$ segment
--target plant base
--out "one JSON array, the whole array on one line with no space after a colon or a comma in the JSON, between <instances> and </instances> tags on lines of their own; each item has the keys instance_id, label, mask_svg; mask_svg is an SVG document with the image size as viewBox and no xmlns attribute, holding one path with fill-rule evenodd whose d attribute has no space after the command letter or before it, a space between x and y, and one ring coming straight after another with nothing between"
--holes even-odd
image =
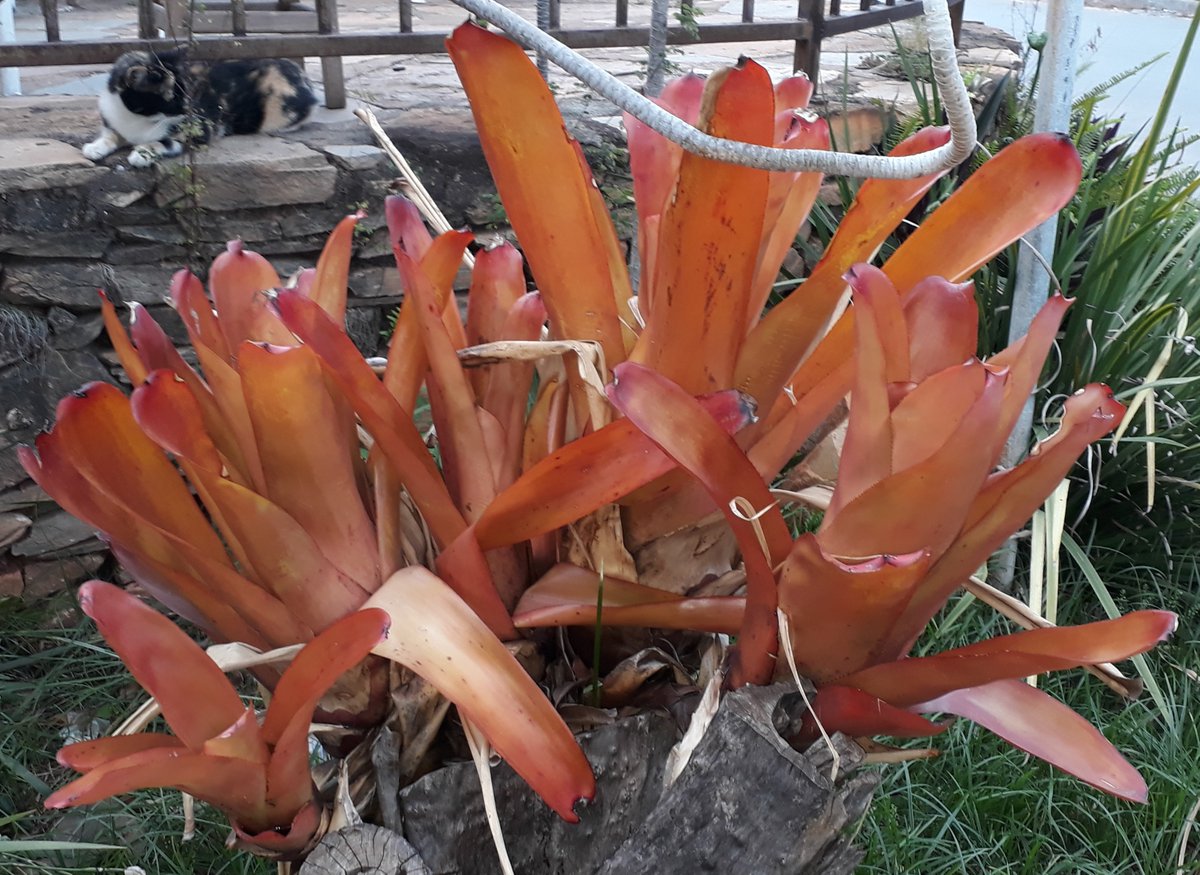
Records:
<instances>
[{"instance_id":1,"label":"plant base","mask_svg":"<svg viewBox=\"0 0 1200 875\"><path fill-rule=\"evenodd\" d=\"M846 830L865 812L878 778L857 769L863 753L852 741L838 736L833 739L840 758L836 781L830 782L832 756L821 742L801 755L780 736L803 715L803 700L792 685L744 689L727 695L684 771L668 789L662 789L667 755L679 736L673 720L661 714L644 713L579 736L597 776L596 802L580 809L581 824L569 825L558 819L505 764L492 771L497 805L514 870L525 875L654 873L688 875L700 872L753 872L757 875L851 874L861 855L850 843ZM377 831L359 828L328 836L301 870L301 875L339 875L351 872L455 872L464 875L492 875L499 872L473 764L463 763L442 768L401 791L399 830L421 860L414 860L404 845L383 841ZM335 842L348 866L330 869L324 847Z\"/></svg>"}]
</instances>

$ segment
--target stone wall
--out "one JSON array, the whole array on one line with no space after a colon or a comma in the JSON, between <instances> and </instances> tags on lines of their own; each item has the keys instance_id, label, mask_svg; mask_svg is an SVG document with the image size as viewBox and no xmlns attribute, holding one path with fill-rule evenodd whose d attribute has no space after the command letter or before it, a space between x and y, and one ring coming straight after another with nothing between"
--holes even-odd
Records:
<instances>
[{"instance_id":1,"label":"stone wall","mask_svg":"<svg viewBox=\"0 0 1200 875\"><path fill-rule=\"evenodd\" d=\"M363 207L369 215L360 223L350 284L349 331L366 355L380 352L387 316L400 302L398 279L383 223L382 201L395 183L395 170L357 122L313 126L286 137L230 137L189 157L146 170L130 168L119 154L98 165L84 159L77 147L89 138L92 112L82 127L71 123L71 107L43 98L5 109L0 131L0 595L34 599L111 568L103 545L88 527L58 509L22 471L14 452L52 422L56 400L90 381L125 381L103 330L97 288L119 303L137 302L147 307L178 345L188 343L182 324L165 302L170 276L182 266L200 273L233 237L270 258L282 276L315 263L328 232L345 215ZM477 141L468 127L458 123L434 137L414 118L393 134L455 224L487 207L491 186ZM63 110L51 119L37 114L48 105ZM27 135L48 129L52 136Z\"/></svg>"}]
</instances>

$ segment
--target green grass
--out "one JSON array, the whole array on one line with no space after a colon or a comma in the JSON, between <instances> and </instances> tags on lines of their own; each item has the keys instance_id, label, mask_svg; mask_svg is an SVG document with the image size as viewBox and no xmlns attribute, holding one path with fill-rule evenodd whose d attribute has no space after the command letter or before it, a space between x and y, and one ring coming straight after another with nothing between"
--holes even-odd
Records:
<instances>
[{"instance_id":1,"label":"green grass","mask_svg":"<svg viewBox=\"0 0 1200 875\"><path fill-rule=\"evenodd\" d=\"M1054 873L1173 875L1183 822L1200 792L1200 725L1193 713L1200 700L1200 688L1179 666L1200 670L1200 612L1195 609L1195 566L1180 562L1182 588L1144 571L1111 587L1121 610L1160 605L1164 599L1185 614L1178 635L1149 656L1179 730L1170 734L1148 696L1124 706L1101 684L1079 672L1060 673L1044 686L1099 726L1149 781L1150 803L1140 806L1115 800L1021 753L984 730L962 720L936 741L943 754L934 760L880 768L883 783L857 838L868 853L861 874ZM228 829L221 815L198 804L196 838L182 842L179 794L149 790L81 812L43 812L39 800L69 778L52 760L69 713L118 721L140 702L141 693L89 623L78 623L66 600L38 610L17 609L12 602L0 604L0 708L6 716L0 730L0 834L4 839L91 842L119 845L124 850L5 855L0 844L0 872L60 874L90 872L120 873L131 864L161 875L270 875L271 864L222 847ZM922 640L919 649L933 652L1012 630L1006 622L977 603L952 619L953 603ZM1097 620L1104 614L1081 575L1066 581L1064 610L1071 621ZM1088 551L1105 570L1120 566L1127 558L1110 551ZM1200 832L1184 871L1200 874Z\"/></svg>"},{"instance_id":2,"label":"green grass","mask_svg":"<svg viewBox=\"0 0 1200 875\"><path fill-rule=\"evenodd\" d=\"M868 851L859 875L1003 873L1007 875L1066 873L1089 875L1174 875L1184 821L1200 793L1200 723L1193 712L1200 703L1200 686L1181 669L1200 667L1200 649L1193 601L1175 638L1149 655L1150 666L1165 694L1177 731L1171 732L1148 695L1126 705L1102 684L1082 672L1063 672L1042 680L1042 687L1098 726L1148 781L1150 801L1144 806L1116 800L1015 749L982 728L961 720L935 741L942 755L933 760L881 767L882 784L859 833L859 843ZM932 628L921 645L935 651L1013 630L978 602L947 629ZM1068 582L1065 621L1082 622L1104 616L1081 576ZM1114 596L1125 611L1155 603L1154 592L1116 588ZM1183 873L1200 873L1200 831L1193 835Z\"/></svg>"},{"instance_id":3,"label":"green grass","mask_svg":"<svg viewBox=\"0 0 1200 875\"><path fill-rule=\"evenodd\" d=\"M109 650L90 621L83 620L67 598L31 609L9 600L0 604L0 873L24 874L121 873L129 866L138 865L151 875L269 875L275 868L264 861L223 847L229 831L224 817L206 805L196 804L196 837L185 843L181 838L183 824L180 793L148 790L79 811L47 812L40 805L48 793L66 783L71 775L55 763L54 753L64 743L62 733L73 718L84 724L120 721L142 702L144 694ZM28 851L5 852L4 840L39 840L116 845L122 850Z\"/></svg>"}]
</instances>

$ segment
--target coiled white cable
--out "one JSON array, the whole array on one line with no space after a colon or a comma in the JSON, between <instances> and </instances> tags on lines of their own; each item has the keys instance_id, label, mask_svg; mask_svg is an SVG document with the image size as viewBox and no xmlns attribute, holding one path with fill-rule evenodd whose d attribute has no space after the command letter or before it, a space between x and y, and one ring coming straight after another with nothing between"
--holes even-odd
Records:
<instances>
[{"instance_id":1,"label":"coiled white cable","mask_svg":"<svg viewBox=\"0 0 1200 875\"><path fill-rule=\"evenodd\" d=\"M494 0L453 0L456 4L502 29L525 47L539 53L602 96L686 150L710 159L773 171L815 171L833 175L902 179L924 176L954 167L969 157L976 144L977 130L969 96L958 68L947 0L923 0L932 66L951 130L951 141L940 147L911 156L894 157L861 155L831 151L770 148L709 136L663 109Z\"/></svg>"}]
</instances>

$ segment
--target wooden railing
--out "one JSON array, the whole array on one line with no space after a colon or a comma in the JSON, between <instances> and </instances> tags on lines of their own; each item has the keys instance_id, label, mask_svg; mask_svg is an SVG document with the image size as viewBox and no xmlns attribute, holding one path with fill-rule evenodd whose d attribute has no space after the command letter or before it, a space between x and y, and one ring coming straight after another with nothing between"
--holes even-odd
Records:
<instances>
[{"instance_id":1,"label":"wooden railing","mask_svg":"<svg viewBox=\"0 0 1200 875\"><path fill-rule=\"evenodd\" d=\"M398 0L399 26L396 31L351 33L337 33L336 0L315 0L315 9L301 6L293 0L274 0L265 4L254 0L227 0L212 20L224 27L226 35L191 36L190 56L205 60L265 57L304 57L337 58L350 56L443 53L447 34L413 31L413 0ZM842 0L798 0L796 19L756 20L755 0L742 0L742 21L669 27L665 36L668 44L786 41L794 42L794 67L817 79L822 39L922 15L922 0L858 0L853 10L843 11ZM169 6L179 0L139 0L139 39L96 41L61 40L55 0L41 0L47 41L0 44L0 67L61 66L109 63L128 50L143 49L162 51L179 46L182 34L176 29L172 38L157 37L156 32L168 32ZM649 45L650 27L629 25L628 0L616 0L612 27L585 29L562 27L560 0L549 0L549 21L544 30L574 50ZM253 33L277 25L258 18L263 12L277 18L298 12L316 16L312 33ZM949 0L956 44L959 37L965 0ZM329 106L343 105L326 87ZM217 4L209 2L201 14L212 15Z\"/></svg>"}]
</instances>

